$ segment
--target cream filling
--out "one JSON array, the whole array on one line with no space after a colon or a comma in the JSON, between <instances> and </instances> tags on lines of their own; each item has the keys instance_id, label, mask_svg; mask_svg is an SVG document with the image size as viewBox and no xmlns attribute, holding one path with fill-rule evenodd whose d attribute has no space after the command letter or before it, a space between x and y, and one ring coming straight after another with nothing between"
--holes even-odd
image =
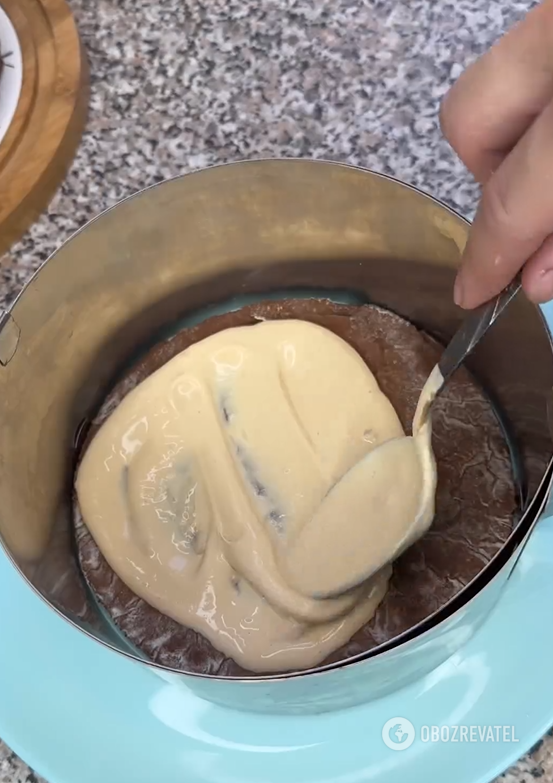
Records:
<instances>
[{"instance_id":1,"label":"cream filling","mask_svg":"<svg viewBox=\"0 0 553 783\"><path fill-rule=\"evenodd\" d=\"M308 322L288 320L224 330L186 349L129 393L96 433L82 460L76 480L77 496L84 520L109 565L130 588L153 607L206 637L215 647L248 670L265 672L307 668L318 664L350 639L374 614L387 589L392 560L428 527L433 517L435 474L428 420L414 437L406 437L393 407L356 351L334 333ZM325 594L349 581L347 562L333 555L337 536L354 557L349 566L371 576L355 588L322 600L314 596L313 584ZM310 565L324 559L323 580ZM359 479L359 465L370 463L370 469ZM318 523L320 536L313 538L314 523ZM316 540L317 558L309 541Z\"/></svg>"}]
</instances>

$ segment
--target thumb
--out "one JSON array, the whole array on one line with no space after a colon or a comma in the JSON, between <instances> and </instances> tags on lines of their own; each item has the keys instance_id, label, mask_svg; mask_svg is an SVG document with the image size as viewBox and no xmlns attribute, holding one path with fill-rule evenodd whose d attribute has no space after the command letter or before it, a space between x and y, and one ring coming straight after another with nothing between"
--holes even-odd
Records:
<instances>
[{"instance_id":1,"label":"thumb","mask_svg":"<svg viewBox=\"0 0 553 783\"><path fill-rule=\"evenodd\" d=\"M471 309L494 297L509 283L532 256L537 255L523 275L523 286L528 296L534 300L538 293L541 298L546 289L545 276L541 274L542 282L538 284L537 277L540 270L553 268L552 245L544 242L553 231L553 143L553 104L550 103L532 125L487 182L469 237L455 286L455 301L461 307ZM543 247L542 254L536 252Z\"/></svg>"}]
</instances>

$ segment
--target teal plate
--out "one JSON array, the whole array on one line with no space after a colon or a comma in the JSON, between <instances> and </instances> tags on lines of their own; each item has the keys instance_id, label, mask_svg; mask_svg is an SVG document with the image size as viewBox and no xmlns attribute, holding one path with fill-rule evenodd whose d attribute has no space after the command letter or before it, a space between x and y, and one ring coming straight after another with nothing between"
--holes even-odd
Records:
<instances>
[{"instance_id":1,"label":"teal plate","mask_svg":"<svg viewBox=\"0 0 553 783\"><path fill-rule=\"evenodd\" d=\"M551 655L553 641L553 516L541 521L492 615L466 646L424 679L387 697L361 707L312 717L292 717L251 715L215 706L158 678L153 672L100 646L56 615L26 586L3 554L0 558L0 736L49 783L335 783L406 783L427 783L428 779L460 783L487 783L529 749L553 724L553 683ZM409 740L408 719L415 728L415 740L406 750L389 749L382 739L382 727L392 719L390 738ZM446 727L450 741L430 741L432 729L424 726ZM465 727L466 740L453 742L454 726ZM488 727L507 726L506 743L500 728L491 741Z\"/></svg>"},{"instance_id":2,"label":"teal plate","mask_svg":"<svg viewBox=\"0 0 553 783\"><path fill-rule=\"evenodd\" d=\"M164 682L150 670L100 646L53 613L22 580L4 554L0 554L0 735L22 758L51 783L287 783L427 783L428 779L460 783L488 783L530 749L553 724L553 682L551 658L553 639L553 516L540 522L491 616L473 638L457 653L423 679L384 698L356 708L318 716L288 717L242 713L208 704L183 688Z\"/></svg>"}]
</instances>

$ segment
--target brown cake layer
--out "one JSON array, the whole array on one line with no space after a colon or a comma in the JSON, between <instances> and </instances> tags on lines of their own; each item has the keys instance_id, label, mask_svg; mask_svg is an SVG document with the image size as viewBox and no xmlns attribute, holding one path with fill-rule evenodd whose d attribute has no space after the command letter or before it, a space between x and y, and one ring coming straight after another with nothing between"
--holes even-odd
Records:
<instances>
[{"instance_id":1,"label":"brown cake layer","mask_svg":"<svg viewBox=\"0 0 553 783\"><path fill-rule=\"evenodd\" d=\"M374 618L326 662L337 661L368 650L404 632L439 609L475 577L500 548L511 532L517 502L509 453L502 430L486 396L464 368L460 369L436 402L433 411L433 446L438 468L436 516L430 531L395 563L390 588ZM298 318L318 323L342 337L360 353L395 408L406 432L409 432L420 390L442 351L434 341L397 315L373 306L344 306L324 300L288 300L261 303L211 318L154 347L125 376L108 397L92 425L91 436L130 390L188 346L225 328L251 324L266 319ZM85 578L120 630L153 661L183 670L231 676L249 674L218 651L200 635L161 614L137 596L117 577L105 560L83 522L75 502L76 537L80 562Z\"/></svg>"}]
</instances>

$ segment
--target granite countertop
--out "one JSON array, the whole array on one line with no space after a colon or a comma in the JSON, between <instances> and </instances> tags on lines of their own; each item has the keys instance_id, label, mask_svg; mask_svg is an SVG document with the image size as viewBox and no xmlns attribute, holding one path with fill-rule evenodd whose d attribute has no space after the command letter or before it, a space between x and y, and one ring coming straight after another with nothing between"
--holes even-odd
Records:
<instances>
[{"instance_id":1,"label":"granite countertop","mask_svg":"<svg viewBox=\"0 0 553 783\"><path fill-rule=\"evenodd\" d=\"M273 156L310 156L351 162L391 174L433 193L470 218L474 211L478 191L440 135L437 116L440 98L466 65L486 49L534 3L526 0L279 0L70 0L90 60L92 88L89 122L73 166L48 210L0 263L0 305L10 302L37 266L75 230L100 211L137 190L190 169L238 159ZM505 783L522 783L534 777L553 782L553 737L547 737L501 779ZM0 741L0 783L38 783L39 778Z\"/></svg>"}]
</instances>

